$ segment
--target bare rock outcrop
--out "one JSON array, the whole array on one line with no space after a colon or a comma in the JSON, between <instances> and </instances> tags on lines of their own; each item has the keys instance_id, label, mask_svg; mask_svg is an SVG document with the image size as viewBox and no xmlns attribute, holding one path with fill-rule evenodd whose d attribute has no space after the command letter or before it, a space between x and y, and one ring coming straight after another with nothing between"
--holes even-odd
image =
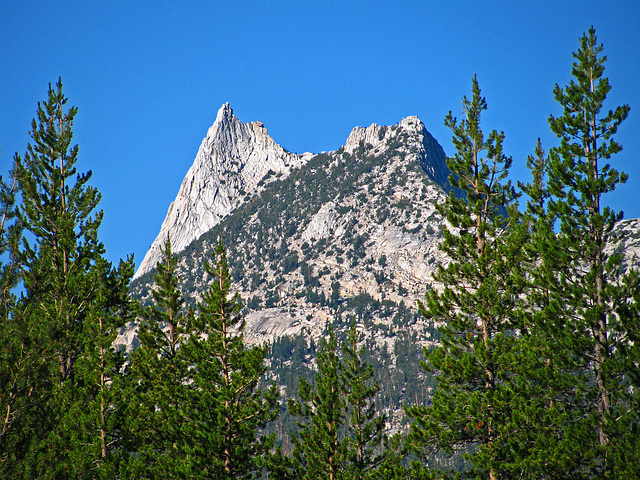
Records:
<instances>
[{"instance_id":1,"label":"bare rock outcrop","mask_svg":"<svg viewBox=\"0 0 640 480\"><path fill-rule=\"evenodd\" d=\"M174 252L179 252L217 224L259 189L261 180L273 174L283 177L289 174L291 170L302 165L310 158L311 154L300 155L287 152L270 137L262 122L241 123L227 102L219 109L216 119L201 144L193 164L187 173L175 199L171 204L157 237L148 251L135 274L136 278L153 269L160 258L160 249L169 234Z\"/></svg>"}]
</instances>

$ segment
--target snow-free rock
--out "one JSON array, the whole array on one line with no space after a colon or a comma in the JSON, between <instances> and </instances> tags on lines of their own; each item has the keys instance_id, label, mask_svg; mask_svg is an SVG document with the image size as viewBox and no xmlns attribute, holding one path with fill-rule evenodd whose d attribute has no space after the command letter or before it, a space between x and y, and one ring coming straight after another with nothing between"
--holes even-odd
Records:
<instances>
[{"instance_id":1,"label":"snow-free rock","mask_svg":"<svg viewBox=\"0 0 640 480\"><path fill-rule=\"evenodd\" d=\"M159 233L140 265L134 279L155 268L161 254L160 250L169 234L173 251L177 253L208 231L258 190L260 181L269 175L285 176L308 160L310 154L300 155L287 152L270 137L262 122L243 123L238 120L228 102L219 109L216 119L201 144L193 164L187 173L175 199L170 206Z\"/></svg>"}]
</instances>

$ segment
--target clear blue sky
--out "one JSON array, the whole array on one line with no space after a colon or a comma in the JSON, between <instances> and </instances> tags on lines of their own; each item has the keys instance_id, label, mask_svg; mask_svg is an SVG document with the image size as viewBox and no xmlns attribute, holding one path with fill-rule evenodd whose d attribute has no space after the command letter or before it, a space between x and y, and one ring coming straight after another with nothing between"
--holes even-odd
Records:
<instances>
[{"instance_id":1,"label":"clear blue sky","mask_svg":"<svg viewBox=\"0 0 640 480\"><path fill-rule=\"evenodd\" d=\"M410 115L418 115L448 154L452 153L450 133L442 124L447 111L459 114L461 96L469 94L472 75L476 73L490 108L484 117L484 129L505 130L507 152L514 157L513 177L528 180L525 161L540 136L546 149L557 143L548 130L547 117L561 112L552 95L553 84L565 85L570 78L571 53L579 47L578 38L593 24L608 56L607 74L613 87L607 108L629 103L632 111L616 137L625 149L611 163L631 176L627 184L605 200L628 218L640 216L640 8L637 1L419 1L202 1L27 1L3 2L0 8L0 173L7 174L15 151L23 154L29 141L28 132L38 101L46 100L47 86L61 75L66 95L79 110L74 129L80 149L79 170L93 170L92 183L102 192L105 217L100 233L112 261L134 252L138 264L157 234L166 213L219 107L228 100L241 122L262 120L275 141L293 152L334 150L344 143L353 126L391 125Z\"/></svg>"}]
</instances>

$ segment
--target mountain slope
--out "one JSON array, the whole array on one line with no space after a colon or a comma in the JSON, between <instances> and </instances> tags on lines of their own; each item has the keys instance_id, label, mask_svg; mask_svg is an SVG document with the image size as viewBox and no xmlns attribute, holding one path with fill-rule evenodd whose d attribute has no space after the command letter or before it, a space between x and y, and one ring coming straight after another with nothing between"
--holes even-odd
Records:
<instances>
[{"instance_id":1,"label":"mountain slope","mask_svg":"<svg viewBox=\"0 0 640 480\"><path fill-rule=\"evenodd\" d=\"M223 218L216 218L216 224L185 247L180 247L180 270L186 295L196 299L205 287L204 262L220 234L228 250L237 289L245 300L248 320L247 341L271 341L284 334L297 334L304 329L317 339L328 320L339 314L359 316L361 308L354 305L364 300L386 303L386 317L393 317L400 308L408 316L416 315L415 300L421 297L436 265L443 260L437 246L440 238L439 227L442 221L435 210L435 204L443 199L448 187L444 152L417 117L407 117L397 125L386 127L376 125L354 128L345 145L336 151L313 156L288 155L276 171L271 167L260 180L251 184L253 194L243 196ZM229 155L221 169L202 172L193 165L180 191L189 198L185 186L190 178L212 177L208 183L216 185L232 183L225 176L239 176L228 166L233 160ZM147 297L151 273L140 267L133 290L142 298ZM173 227L167 216L159 239L169 231L173 243L185 229ZM385 322L377 312L371 320L393 330L391 319ZM173 205L188 205L180 193ZM196 217L192 212L181 210L185 218Z\"/></svg>"},{"instance_id":2,"label":"mountain slope","mask_svg":"<svg viewBox=\"0 0 640 480\"><path fill-rule=\"evenodd\" d=\"M298 155L287 152L270 137L261 122L242 123L237 118L227 102L219 110L215 120L202 142L192 166L186 174L175 200L171 203L160 231L135 274L136 278L153 269L160 258L160 248L169 233L175 251L180 252L190 243L208 231L255 192L259 181L270 171L287 175L291 169L303 165L311 155Z\"/></svg>"}]
</instances>

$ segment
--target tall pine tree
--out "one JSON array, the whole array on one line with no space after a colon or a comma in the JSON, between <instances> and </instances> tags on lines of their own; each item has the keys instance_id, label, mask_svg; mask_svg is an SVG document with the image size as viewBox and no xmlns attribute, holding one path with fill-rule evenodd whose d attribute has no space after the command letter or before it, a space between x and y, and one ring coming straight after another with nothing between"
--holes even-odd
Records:
<instances>
[{"instance_id":1,"label":"tall pine tree","mask_svg":"<svg viewBox=\"0 0 640 480\"><path fill-rule=\"evenodd\" d=\"M142 310L138 333L139 346L132 356L128 374L127 419L128 447L134 454L129 460L126 470L127 478L149 477L154 478L163 478L170 472L177 476L190 468L186 452L188 440L184 432L186 418L185 407L188 403L187 393L191 379L189 374L190 362L185 358L182 346L187 342L193 323L193 314L184 309L184 301L178 284L176 255L171 250L171 240L167 238L161 250L162 256L154 274L155 285L152 291L153 303Z\"/></svg>"},{"instance_id":2,"label":"tall pine tree","mask_svg":"<svg viewBox=\"0 0 640 480\"><path fill-rule=\"evenodd\" d=\"M578 473L586 477L609 478L627 478L640 475L638 432L639 426L636 370L640 356L638 321L639 279L636 271L623 272L620 256L614 247L618 240L615 226L623 216L604 205L603 196L625 182L627 177L610 166L608 160L623 148L612 138L630 111L627 105L603 112L604 103L611 87L604 74L606 57L602 54L603 46L597 42L595 31L592 27L580 40L580 48L573 55L572 79L566 87L555 86L554 95L563 110L561 116L549 118L551 129L560 140L560 146L552 149L548 163L548 206L546 215L552 217L557 234L543 236L548 240L536 248L540 259L536 282L548 297L548 308L539 318L540 330L557 332L553 339L556 350L569 353L554 361L575 381L570 394L561 398L573 412L574 422L565 425L565 435L574 441L573 452L579 452L581 468Z\"/></svg>"},{"instance_id":3,"label":"tall pine tree","mask_svg":"<svg viewBox=\"0 0 640 480\"><path fill-rule=\"evenodd\" d=\"M278 405L277 401L278 393L275 385L265 391L258 386L266 373L265 358L266 346L245 346L243 334L245 321L241 314L242 304L238 294L231 293L231 278L225 249L220 238L214 253L214 263L206 263L206 271L212 282L198 306L199 313L194 322L194 333L183 349L192 366L189 403L190 419L188 427L189 435L193 440L188 451L194 466L193 478L215 478L231 480L259 476L263 468L264 457L273 444L273 437L261 434L266 424L276 418Z\"/></svg>"},{"instance_id":4,"label":"tall pine tree","mask_svg":"<svg viewBox=\"0 0 640 480\"><path fill-rule=\"evenodd\" d=\"M330 328L328 337L322 340L317 356L317 372L314 386L300 378L298 397L299 401L289 400L289 409L292 415L302 418L298 423L299 433L294 439L293 462L306 480L321 479L335 480L342 479L347 462L347 446L342 440L341 430L345 422L346 402L342 392L339 351L333 328Z\"/></svg>"},{"instance_id":5,"label":"tall pine tree","mask_svg":"<svg viewBox=\"0 0 640 480\"><path fill-rule=\"evenodd\" d=\"M67 100L62 91L62 84L59 80L54 89L50 84L47 101L39 105L30 133L33 140L23 158L15 156L15 172L20 192L19 220L27 232L19 253L24 283L24 293L17 305L11 322L21 325L22 368L30 383L27 395L29 410L21 427L25 434L14 456L19 460L14 476L32 478L52 478L61 476L94 477L94 465L102 460L98 452L93 456L86 451L86 442L99 432L83 422L75 412L90 410L98 398L86 382L88 377L77 368L87 346L99 341L88 328L88 317L93 309L99 308L101 291L105 287L97 274L103 262L104 247L97 237L103 213L96 210L100 199L99 192L88 184L92 173L77 174L78 146L72 144L73 124L77 109L66 107ZM37 371L32 370L34 358L38 360ZM116 273L126 275L125 270Z\"/></svg>"},{"instance_id":6,"label":"tall pine tree","mask_svg":"<svg viewBox=\"0 0 640 480\"><path fill-rule=\"evenodd\" d=\"M528 236L526 230L520 227L514 190L506 179L512 160L503 153L503 134L493 130L486 138L480 124L481 114L488 107L474 76L471 99L463 98L463 118L459 121L449 113L444 122L452 131L456 155L448 160L451 183L463 196L452 194L438 208L448 222L444 229L444 239L440 246L450 259L448 264L439 266L435 278L444 288L429 290L419 307L426 318L440 325L441 346L425 352L427 359L424 367L436 374L437 384L431 404L410 406L406 411L414 419L408 441L411 447L430 467L441 454L462 454L467 460L465 473L491 479L522 475L523 466L535 452L530 448L530 411L541 412L542 401L528 402L538 397L527 377L541 367L533 338L526 334L519 313L519 297L524 281L520 266L523 256L523 246Z\"/></svg>"},{"instance_id":7,"label":"tall pine tree","mask_svg":"<svg viewBox=\"0 0 640 480\"><path fill-rule=\"evenodd\" d=\"M293 437L294 449L291 456L280 463L287 467L276 471L275 478L291 479L296 478L346 480L359 480L377 477L383 459L382 454L384 436L385 416L378 412L375 401L379 388L378 383L373 381L374 374L371 366L363 361L364 351L358 347L359 335L353 320L346 339L340 349L332 325L317 354L318 371L313 385L300 379L298 400L289 400L289 412L299 418L297 436ZM387 466L391 469L391 460Z\"/></svg>"},{"instance_id":8,"label":"tall pine tree","mask_svg":"<svg viewBox=\"0 0 640 480\"><path fill-rule=\"evenodd\" d=\"M20 280L19 250L22 233L21 225L18 218L16 193L18 189L15 167L11 173L10 180L7 184L0 177L0 258L6 259L6 263L0 262L0 336L2 343L3 351L0 357L0 409L2 421L0 429L0 476L8 476L18 470L18 465L28 445L29 435L25 435L29 424L29 417L36 402L35 396L29 395L39 374L38 365L41 364L29 333L28 324L18 308L18 299L14 291Z\"/></svg>"},{"instance_id":9,"label":"tall pine tree","mask_svg":"<svg viewBox=\"0 0 640 480\"><path fill-rule=\"evenodd\" d=\"M379 390L379 385L377 381L372 381L374 375L373 368L363 361L364 347L358 348L359 336L354 319L350 327L347 340L342 346L343 355L341 363L341 373L347 409L345 419L347 450L347 478L353 480L363 480L367 478L372 478L382 461L382 443L384 439L385 416L378 413L375 398Z\"/></svg>"},{"instance_id":10,"label":"tall pine tree","mask_svg":"<svg viewBox=\"0 0 640 480\"><path fill-rule=\"evenodd\" d=\"M77 388L82 388L86 402L74 404L70 414L76 418L80 428L71 432L71 440L74 445L74 463L85 463L89 478L111 479L116 477L123 459L126 455L126 446L124 442L125 402L124 392L126 379L123 374L125 358L123 352L115 349L113 344L119 330L131 317L135 310L129 296L129 284L134 272L134 261L130 258L126 261L121 261L117 269L104 259L99 259L94 268L94 280L97 287L94 301L90 306L83 325L83 350L76 363L77 374L82 380Z\"/></svg>"}]
</instances>

